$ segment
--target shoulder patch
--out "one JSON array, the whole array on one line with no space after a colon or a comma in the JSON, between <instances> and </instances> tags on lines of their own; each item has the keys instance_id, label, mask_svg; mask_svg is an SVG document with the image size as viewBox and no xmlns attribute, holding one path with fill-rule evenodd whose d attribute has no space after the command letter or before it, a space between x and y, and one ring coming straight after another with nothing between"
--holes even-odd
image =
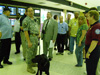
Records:
<instances>
[{"instance_id":1,"label":"shoulder patch","mask_svg":"<svg viewBox=\"0 0 100 75\"><path fill-rule=\"evenodd\" d=\"M100 34L100 29L96 29L95 32L96 34Z\"/></svg>"},{"instance_id":2,"label":"shoulder patch","mask_svg":"<svg viewBox=\"0 0 100 75\"><path fill-rule=\"evenodd\" d=\"M27 23L24 23L24 27L27 27Z\"/></svg>"}]
</instances>

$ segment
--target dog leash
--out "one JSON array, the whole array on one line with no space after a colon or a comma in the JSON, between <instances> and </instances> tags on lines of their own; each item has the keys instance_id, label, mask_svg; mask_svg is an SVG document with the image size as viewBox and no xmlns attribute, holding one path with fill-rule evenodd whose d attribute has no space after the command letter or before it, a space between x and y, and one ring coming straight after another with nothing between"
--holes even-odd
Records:
<instances>
[{"instance_id":1,"label":"dog leash","mask_svg":"<svg viewBox=\"0 0 100 75\"><path fill-rule=\"evenodd\" d=\"M44 64L44 68L46 66L47 62Z\"/></svg>"}]
</instances>

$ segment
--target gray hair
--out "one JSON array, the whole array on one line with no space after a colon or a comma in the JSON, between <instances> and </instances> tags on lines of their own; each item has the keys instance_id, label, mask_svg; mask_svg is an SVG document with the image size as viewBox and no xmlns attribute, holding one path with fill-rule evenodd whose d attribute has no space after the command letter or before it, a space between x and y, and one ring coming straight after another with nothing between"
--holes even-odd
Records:
<instances>
[{"instance_id":1,"label":"gray hair","mask_svg":"<svg viewBox=\"0 0 100 75\"><path fill-rule=\"evenodd\" d=\"M46 13L50 13L51 17L53 15L51 14L53 13L49 12Z\"/></svg>"}]
</instances>

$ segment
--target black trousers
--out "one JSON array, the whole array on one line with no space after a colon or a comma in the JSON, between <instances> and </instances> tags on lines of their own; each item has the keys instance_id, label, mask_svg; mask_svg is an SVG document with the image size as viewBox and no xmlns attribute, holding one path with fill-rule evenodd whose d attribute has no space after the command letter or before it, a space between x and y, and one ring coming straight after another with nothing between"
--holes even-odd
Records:
<instances>
[{"instance_id":1,"label":"black trousers","mask_svg":"<svg viewBox=\"0 0 100 75\"><path fill-rule=\"evenodd\" d=\"M57 46L57 41L56 39L54 46Z\"/></svg>"},{"instance_id":2,"label":"black trousers","mask_svg":"<svg viewBox=\"0 0 100 75\"><path fill-rule=\"evenodd\" d=\"M20 48L21 42L20 32L16 32L15 35L15 42L16 48L16 52L20 52Z\"/></svg>"},{"instance_id":3,"label":"black trousers","mask_svg":"<svg viewBox=\"0 0 100 75\"><path fill-rule=\"evenodd\" d=\"M86 59L86 65L87 75L96 75L96 71L98 62L99 61L99 57L100 51L99 53L100 47L100 46L96 46L96 47L90 55L89 59ZM86 45L85 48L86 52L87 54L87 52L89 48L90 47Z\"/></svg>"},{"instance_id":4,"label":"black trousers","mask_svg":"<svg viewBox=\"0 0 100 75\"><path fill-rule=\"evenodd\" d=\"M7 62L9 59L11 47L11 38L7 39L1 39L1 43L0 54L0 65L1 63L1 62L4 58L4 62Z\"/></svg>"},{"instance_id":5,"label":"black trousers","mask_svg":"<svg viewBox=\"0 0 100 75\"><path fill-rule=\"evenodd\" d=\"M57 37L57 46L58 52L63 53L64 51L64 46L65 42L66 34L58 34Z\"/></svg>"}]
</instances>

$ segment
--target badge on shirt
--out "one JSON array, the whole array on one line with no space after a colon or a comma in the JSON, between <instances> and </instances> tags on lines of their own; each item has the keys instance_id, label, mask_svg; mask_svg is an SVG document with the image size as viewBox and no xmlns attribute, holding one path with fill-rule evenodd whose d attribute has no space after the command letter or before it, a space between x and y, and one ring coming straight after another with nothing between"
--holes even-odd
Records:
<instances>
[{"instance_id":1,"label":"badge on shirt","mask_svg":"<svg viewBox=\"0 0 100 75\"><path fill-rule=\"evenodd\" d=\"M100 34L100 30L98 29L96 29L95 32L96 34Z\"/></svg>"},{"instance_id":2,"label":"badge on shirt","mask_svg":"<svg viewBox=\"0 0 100 75\"><path fill-rule=\"evenodd\" d=\"M63 32L63 28L62 27L61 32Z\"/></svg>"},{"instance_id":3,"label":"badge on shirt","mask_svg":"<svg viewBox=\"0 0 100 75\"><path fill-rule=\"evenodd\" d=\"M76 27L76 22L74 24Z\"/></svg>"}]
</instances>

